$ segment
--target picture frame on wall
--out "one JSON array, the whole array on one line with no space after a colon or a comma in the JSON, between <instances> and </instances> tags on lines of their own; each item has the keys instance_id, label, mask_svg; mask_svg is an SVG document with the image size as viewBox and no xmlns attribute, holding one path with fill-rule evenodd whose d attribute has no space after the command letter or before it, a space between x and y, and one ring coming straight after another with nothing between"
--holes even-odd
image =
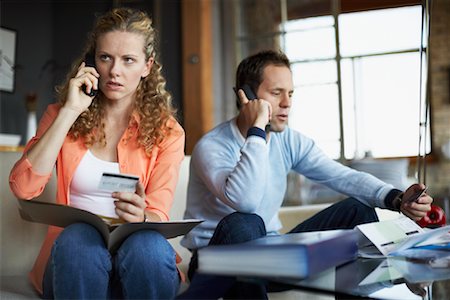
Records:
<instances>
[{"instance_id":1,"label":"picture frame on wall","mask_svg":"<svg viewBox=\"0 0 450 300\"><path fill-rule=\"evenodd\" d=\"M14 30L2 27L0 27L0 91L9 92L11 93L14 92L15 70L16 48L16 44L17 34Z\"/></svg>"}]
</instances>

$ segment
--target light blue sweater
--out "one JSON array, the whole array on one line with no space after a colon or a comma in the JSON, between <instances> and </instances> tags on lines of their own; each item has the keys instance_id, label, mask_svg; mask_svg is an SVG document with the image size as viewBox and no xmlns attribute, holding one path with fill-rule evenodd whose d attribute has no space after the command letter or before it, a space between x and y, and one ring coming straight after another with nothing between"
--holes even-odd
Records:
<instances>
[{"instance_id":1,"label":"light blue sweater","mask_svg":"<svg viewBox=\"0 0 450 300\"><path fill-rule=\"evenodd\" d=\"M184 217L201 219L205 220L182 239L181 244L188 249L195 249L207 245L219 221L227 215L236 211L257 214L264 220L268 234L275 233L281 228L278 212L286 191L288 173L293 170L336 191L357 199L372 207L380 207L385 208L384 199L393 186L385 183L371 175L351 169L327 157L315 144L311 139L294 130L287 128L282 132L271 132L269 143L257 136L243 137L236 124L236 118L219 125L204 136L194 148L191 159L187 199L187 206Z\"/></svg>"}]
</instances>

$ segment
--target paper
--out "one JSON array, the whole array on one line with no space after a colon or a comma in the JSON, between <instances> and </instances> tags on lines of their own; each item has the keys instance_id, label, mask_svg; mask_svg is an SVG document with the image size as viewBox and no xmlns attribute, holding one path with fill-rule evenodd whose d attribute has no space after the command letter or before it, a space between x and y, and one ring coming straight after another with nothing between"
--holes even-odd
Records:
<instances>
[{"instance_id":1,"label":"paper","mask_svg":"<svg viewBox=\"0 0 450 300\"><path fill-rule=\"evenodd\" d=\"M116 224L111 226L104 222L102 218L88 211L64 205L52 203L41 202L33 200L23 200L19 199L19 211L23 219L28 221L46 224L61 227L65 227L75 223L83 222L94 226L100 233L103 237L108 248L113 253L129 235L139 230L153 230L158 232L168 239L183 235L187 233L204 220L190 219L162 222L150 222L130 223Z\"/></svg>"},{"instance_id":2,"label":"paper","mask_svg":"<svg viewBox=\"0 0 450 300\"><path fill-rule=\"evenodd\" d=\"M410 219L405 217L387 221L375 222L359 225L356 228L363 233L384 256L386 256L391 252L395 251L401 242L409 237L423 232L423 229Z\"/></svg>"},{"instance_id":3,"label":"paper","mask_svg":"<svg viewBox=\"0 0 450 300\"><path fill-rule=\"evenodd\" d=\"M442 253L438 254L437 252L433 255L441 255L431 260L427 263L415 262L417 260L412 260L408 258L401 258L399 257L389 258L390 262L393 266L402 276L407 282L412 283L420 283L437 281L450 279L450 274L448 264L447 266L443 265L446 261L448 262L450 258L445 251L438 251ZM428 256L428 254L424 254Z\"/></svg>"},{"instance_id":4,"label":"paper","mask_svg":"<svg viewBox=\"0 0 450 300\"><path fill-rule=\"evenodd\" d=\"M384 259L380 264L380 265L362 280L359 284L360 285L366 285L380 282L384 282L393 281L397 279L402 278L402 274L398 271L391 265L387 259Z\"/></svg>"},{"instance_id":5,"label":"paper","mask_svg":"<svg viewBox=\"0 0 450 300\"><path fill-rule=\"evenodd\" d=\"M445 240L449 237L450 225L430 230L425 230L411 219L406 217L380 222L369 223L356 226L356 230L363 234L379 251L384 256L394 255L401 251L413 247L434 244ZM365 249L361 248L360 252L360 256L369 257L374 257L375 253L367 251L370 247Z\"/></svg>"}]
</instances>

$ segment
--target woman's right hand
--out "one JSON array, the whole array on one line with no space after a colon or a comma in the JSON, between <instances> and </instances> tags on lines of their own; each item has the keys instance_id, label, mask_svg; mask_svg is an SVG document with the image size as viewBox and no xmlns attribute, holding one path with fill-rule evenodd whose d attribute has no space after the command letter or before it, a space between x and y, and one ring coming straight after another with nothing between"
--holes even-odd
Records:
<instances>
[{"instance_id":1,"label":"woman's right hand","mask_svg":"<svg viewBox=\"0 0 450 300\"><path fill-rule=\"evenodd\" d=\"M33 171L39 174L48 174L52 172L59 153L66 137L70 129L80 114L86 110L92 102L92 98L84 93L81 86L86 85L89 92L91 88L97 89L99 74L94 67L86 67L84 61L79 67L75 76L69 80L68 87L68 93L66 101L62 108L58 113L55 119L53 119L51 124L34 145L27 151L27 156L33 167Z\"/></svg>"},{"instance_id":2,"label":"woman's right hand","mask_svg":"<svg viewBox=\"0 0 450 300\"><path fill-rule=\"evenodd\" d=\"M98 82L99 74L95 68L86 66L84 61L80 66L76 75L69 82L69 89L68 93L67 100L64 106L77 111L81 114L84 111L89 107L92 102L93 98L85 94L82 88L85 84L87 92L93 89L98 89Z\"/></svg>"}]
</instances>

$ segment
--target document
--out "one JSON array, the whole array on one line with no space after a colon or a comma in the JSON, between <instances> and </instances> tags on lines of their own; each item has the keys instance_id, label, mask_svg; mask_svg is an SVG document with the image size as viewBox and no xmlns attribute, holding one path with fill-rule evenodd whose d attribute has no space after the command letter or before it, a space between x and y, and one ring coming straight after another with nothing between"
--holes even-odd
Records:
<instances>
[{"instance_id":1,"label":"document","mask_svg":"<svg viewBox=\"0 0 450 300\"><path fill-rule=\"evenodd\" d=\"M450 264L449 266L450 258L448 252L440 251L441 252L429 253L420 252L422 253L419 253L425 257L431 257L430 254L434 257L426 263L420 261L416 261L406 257L389 257L390 264L398 271L407 282L412 283L417 283L430 282L450 279ZM437 261L447 261L447 265L440 265L438 266L434 263Z\"/></svg>"},{"instance_id":2,"label":"document","mask_svg":"<svg viewBox=\"0 0 450 300\"><path fill-rule=\"evenodd\" d=\"M355 229L359 234L359 243L360 247L359 254L363 257L372 257L401 255L401 251L411 248L428 245L435 245L443 243L448 243L450 240L450 225L433 229L427 229L421 228L418 224L408 217L403 217L397 219L358 225ZM377 251L372 251L371 246L375 246Z\"/></svg>"},{"instance_id":3,"label":"document","mask_svg":"<svg viewBox=\"0 0 450 300\"><path fill-rule=\"evenodd\" d=\"M359 285L367 285L382 282L387 282L394 281L394 280L402 278L402 274L396 269L391 264L388 259L384 259L378 266L359 283Z\"/></svg>"},{"instance_id":4,"label":"document","mask_svg":"<svg viewBox=\"0 0 450 300\"><path fill-rule=\"evenodd\" d=\"M100 232L104 239L107 246L111 253L115 252L123 241L131 234L139 230L153 230L158 232L168 239L183 235L202 222L204 220L192 219L163 222L118 223L115 219L106 223L103 218L88 211L64 205L37 201L33 200L23 200L19 199L19 211L22 219L32 222L41 223L61 227L65 227L71 224L80 222L87 223L93 226Z\"/></svg>"}]
</instances>

